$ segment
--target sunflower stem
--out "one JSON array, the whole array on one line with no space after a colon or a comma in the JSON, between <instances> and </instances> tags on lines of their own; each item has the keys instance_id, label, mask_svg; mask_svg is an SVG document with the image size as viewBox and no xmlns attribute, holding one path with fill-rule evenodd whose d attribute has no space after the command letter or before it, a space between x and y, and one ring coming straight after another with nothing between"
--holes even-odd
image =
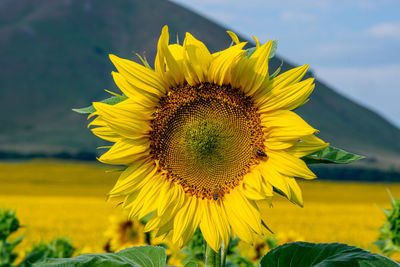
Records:
<instances>
[{"instance_id":1,"label":"sunflower stem","mask_svg":"<svg viewBox=\"0 0 400 267\"><path fill-rule=\"evenodd\" d=\"M224 267L225 265L225 256L223 252L223 248L221 247L218 252L214 251L206 242L205 265L205 267Z\"/></svg>"},{"instance_id":2,"label":"sunflower stem","mask_svg":"<svg viewBox=\"0 0 400 267\"><path fill-rule=\"evenodd\" d=\"M221 258L221 267L224 267L226 263L226 256L227 248L226 248L224 243L222 241L220 250Z\"/></svg>"}]
</instances>

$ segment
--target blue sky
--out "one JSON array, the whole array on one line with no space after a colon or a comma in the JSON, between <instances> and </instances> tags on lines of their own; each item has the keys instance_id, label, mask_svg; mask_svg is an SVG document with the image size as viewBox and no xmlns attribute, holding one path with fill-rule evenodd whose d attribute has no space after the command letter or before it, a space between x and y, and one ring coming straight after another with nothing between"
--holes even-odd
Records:
<instances>
[{"instance_id":1,"label":"blue sky","mask_svg":"<svg viewBox=\"0 0 400 267\"><path fill-rule=\"evenodd\" d=\"M246 37L257 36L262 43L272 39L279 39L278 54L296 65L309 64L317 77L344 95L370 108L383 116L400 128L400 0L394 0L287 0L273 1L263 0L174 0L172 1L189 8Z\"/></svg>"}]
</instances>

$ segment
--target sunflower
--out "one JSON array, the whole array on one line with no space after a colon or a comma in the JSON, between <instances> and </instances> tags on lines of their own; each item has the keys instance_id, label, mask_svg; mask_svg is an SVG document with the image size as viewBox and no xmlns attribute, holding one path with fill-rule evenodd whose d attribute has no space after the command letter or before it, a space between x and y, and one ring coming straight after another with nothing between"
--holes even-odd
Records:
<instances>
[{"instance_id":1,"label":"sunflower","mask_svg":"<svg viewBox=\"0 0 400 267\"><path fill-rule=\"evenodd\" d=\"M144 231L144 226L139 220L135 219L131 220L123 213L117 215L113 215L109 217L109 222L108 227L104 234L107 240L104 246L106 252L114 252L119 251L126 248L134 246L140 246L147 245L146 238Z\"/></svg>"},{"instance_id":2,"label":"sunflower","mask_svg":"<svg viewBox=\"0 0 400 267\"><path fill-rule=\"evenodd\" d=\"M154 70L147 64L142 65L113 55L109 57L119 72L111 72L115 82L127 99L114 105L97 102L93 103L97 117L90 123L92 132L99 137L116 143L98 159L103 163L127 166L110 192L110 197L124 197L123 206L130 210L130 216L140 218L151 214L144 231L155 231L157 236L169 236L178 247L185 245L198 227L211 248L218 250L222 242L227 245L231 236L236 236L251 244L255 236L264 234L267 228L265 218L260 215L260 208L269 204L274 191L302 206L302 195L294 177L312 179L316 177L300 158L329 145L314 135L317 131L292 111L305 103L314 88L314 78L302 80L309 65L297 67L275 77L269 76L268 61L273 41L260 45L256 39L257 47L249 58L244 47L246 42L240 42L235 33L229 32L234 44L222 51L211 53L203 43L187 32L183 44L169 44L168 26L164 26L158 42Z\"/></svg>"}]
</instances>

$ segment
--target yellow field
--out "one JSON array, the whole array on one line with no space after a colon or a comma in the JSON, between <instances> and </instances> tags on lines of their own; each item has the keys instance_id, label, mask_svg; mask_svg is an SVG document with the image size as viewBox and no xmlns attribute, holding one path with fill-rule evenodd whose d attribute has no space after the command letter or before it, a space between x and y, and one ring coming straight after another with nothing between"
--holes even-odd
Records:
<instances>
[{"instance_id":1,"label":"yellow field","mask_svg":"<svg viewBox=\"0 0 400 267\"><path fill-rule=\"evenodd\" d=\"M12 208L16 211L21 223L25 227L18 231L17 235L25 235L25 239L19 247L20 251L28 249L32 244L41 241L47 241L57 236L68 236L78 248L78 252L102 252L102 247L105 241L104 233L109 223L110 216L121 211L114 203L107 203L105 196L117 178L119 173L112 172L106 173L112 167L106 167L91 163L60 161L32 161L20 163L0 163L0 207ZM305 204L305 208L299 208L279 196L274 199L274 207L269 210L269 226L279 238L298 239L313 242L342 242L367 248L378 236L378 229L383 223L385 218L378 206L390 208L390 200L385 188L389 188L394 196L400 197L400 184L337 183L314 180L310 182L301 182Z\"/></svg>"}]
</instances>

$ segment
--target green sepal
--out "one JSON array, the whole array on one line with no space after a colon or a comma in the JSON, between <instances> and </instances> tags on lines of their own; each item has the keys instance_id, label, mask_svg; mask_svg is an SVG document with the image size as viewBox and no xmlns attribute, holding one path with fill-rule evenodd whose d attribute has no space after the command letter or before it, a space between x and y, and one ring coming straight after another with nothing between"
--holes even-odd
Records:
<instances>
[{"instance_id":1,"label":"green sepal","mask_svg":"<svg viewBox=\"0 0 400 267\"><path fill-rule=\"evenodd\" d=\"M256 48L257 47L253 47L248 49L245 51L245 53L247 57L247 58L251 58L249 57L255 52Z\"/></svg>"},{"instance_id":2,"label":"green sepal","mask_svg":"<svg viewBox=\"0 0 400 267\"><path fill-rule=\"evenodd\" d=\"M116 95L109 98L103 100L98 102L107 104L114 105L123 101L126 99L127 99L127 97L120 95ZM96 111L93 105L83 108L71 109L75 112L82 114L91 114Z\"/></svg>"},{"instance_id":3,"label":"green sepal","mask_svg":"<svg viewBox=\"0 0 400 267\"><path fill-rule=\"evenodd\" d=\"M106 173L121 172L125 171L128 167L123 167L114 169L106 170Z\"/></svg>"},{"instance_id":4,"label":"green sepal","mask_svg":"<svg viewBox=\"0 0 400 267\"><path fill-rule=\"evenodd\" d=\"M294 199L292 199L282 191L275 187L273 187L273 192L274 192L282 196L283 197L284 197L294 204L299 205L297 206L303 207L303 204L298 201L297 201ZM290 189L292 193L293 193L292 189Z\"/></svg>"},{"instance_id":5,"label":"green sepal","mask_svg":"<svg viewBox=\"0 0 400 267\"><path fill-rule=\"evenodd\" d=\"M334 146L330 146L323 149L313 153L304 157L302 157L302 160L307 164L318 164L322 163L335 164L346 164L354 162L362 159L366 157L345 151L341 149L333 147Z\"/></svg>"},{"instance_id":6,"label":"green sepal","mask_svg":"<svg viewBox=\"0 0 400 267\"><path fill-rule=\"evenodd\" d=\"M149 69L153 70L149 64L144 54L143 58L142 56L140 56L137 52L136 54L139 58L145 67Z\"/></svg>"},{"instance_id":7,"label":"green sepal","mask_svg":"<svg viewBox=\"0 0 400 267\"><path fill-rule=\"evenodd\" d=\"M134 267L146 267L150 266L157 267L162 267L166 266L166 256L165 249L161 247L149 246L142 246L140 247L134 247L125 249L115 253L84 254L73 258L51 259L47 259L43 262L38 263L33 265L33 267L53 267L57 266L72 267L87 267L96 266L119 267L133 266Z\"/></svg>"},{"instance_id":8,"label":"green sepal","mask_svg":"<svg viewBox=\"0 0 400 267\"><path fill-rule=\"evenodd\" d=\"M276 77L280 72L283 65L283 60L282 60L280 65L275 72L271 75L269 77L270 80Z\"/></svg>"},{"instance_id":9,"label":"green sepal","mask_svg":"<svg viewBox=\"0 0 400 267\"><path fill-rule=\"evenodd\" d=\"M271 50L269 55L269 59L271 59L275 56L278 44L278 40L274 40L272 44ZM252 54L256 51L256 47L254 47L247 49L245 52L246 56L249 58L250 58Z\"/></svg>"},{"instance_id":10,"label":"green sepal","mask_svg":"<svg viewBox=\"0 0 400 267\"><path fill-rule=\"evenodd\" d=\"M295 266L304 267L324 267L347 266L357 266L362 267L366 266L379 267L391 267L400 266L399 264L386 257L377 254L373 254L360 248L337 243L322 243L320 244L304 242L293 242L275 248L270 251L262 258L260 263L262 267L272 266L277 267Z\"/></svg>"},{"instance_id":11,"label":"green sepal","mask_svg":"<svg viewBox=\"0 0 400 267\"><path fill-rule=\"evenodd\" d=\"M274 40L272 44L271 50L269 55L269 59L271 59L275 56L278 45L278 40Z\"/></svg>"}]
</instances>

